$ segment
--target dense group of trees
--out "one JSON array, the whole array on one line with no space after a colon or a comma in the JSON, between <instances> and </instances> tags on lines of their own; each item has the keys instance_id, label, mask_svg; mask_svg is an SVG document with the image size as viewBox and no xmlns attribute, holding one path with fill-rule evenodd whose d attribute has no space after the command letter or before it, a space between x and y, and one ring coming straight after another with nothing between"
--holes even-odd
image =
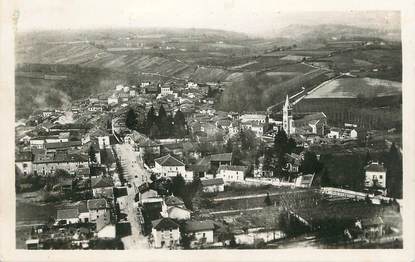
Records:
<instances>
[{"instance_id":1,"label":"dense group of trees","mask_svg":"<svg viewBox=\"0 0 415 262\"><path fill-rule=\"evenodd\" d=\"M146 116L142 121L139 121L137 113L131 108L127 111L126 118L126 125L129 129L138 131L147 135L151 138L165 138L172 137L183 138L187 134L186 123L184 115L179 109L173 117L167 114L162 104L158 110L158 114L156 114L154 107L151 107Z\"/></svg>"}]
</instances>

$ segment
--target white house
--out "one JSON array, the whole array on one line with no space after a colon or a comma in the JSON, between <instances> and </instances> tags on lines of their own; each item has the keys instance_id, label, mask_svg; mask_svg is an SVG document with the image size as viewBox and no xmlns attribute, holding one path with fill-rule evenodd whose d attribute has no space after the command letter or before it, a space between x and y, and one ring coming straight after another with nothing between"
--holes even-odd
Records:
<instances>
[{"instance_id":1,"label":"white house","mask_svg":"<svg viewBox=\"0 0 415 262\"><path fill-rule=\"evenodd\" d=\"M341 129L339 128L331 128L330 131L329 135L328 133L327 136L329 138L339 139L341 136Z\"/></svg>"},{"instance_id":2,"label":"white house","mask_svg":"<svg viewBox=\"0 0 415 262\"><path fill-rule=\"evenodd\" d=\"M358 134L356 130L354 129L353 128L350 132L350 137L353 138L357 138Z\"/></svg>"},{"instance_id":3,"label":"white house","mask_svg":"<svg viewBox=\"0 0 415 262\"><path fill-rule=\"evenodd\" d=\"M123 87L123 92L127 93L128 92L130 91L130 87L126 86Z\"/></svg>"},{"instance_id":4,"label":"white house","mask_svg":"<svg viewBox=\"0 0 415 262\"><path fill-rule=\"evenodd\" d=\"M118 104L118 97L114 95L113 95L109 97L108 96L107 103L108 101L108 105L114 105Z\"/></svg>"},{"instance_id":5,"label":"white house","mask_svg":"<svg viewBox=\"0 0 415 262\"><path fill-rule=\"evenodd\" d=\"M123 90L124 86L120 84L118 85L116 85L116 91L119 91Z\"/></svg>"},{"instance_id":6,"label":"white house","mask_svg":"<svg viewBox=\"0 0 415 262\"><path fill-rule=\"evenodd\" d=\"M197 88L198 86L198 84L194 82L191 82L191 81L187 83L187 87L190 88Z\"/></svg>"},{"instance_id":7,"label":"white house","mask_svg":"<svg viewBox=\"0 0 415 262\"><path fill-rule=\"evenodd\" d=\"M113 187L114 187L112 179L113 178L100 176L101 177L95 177L91 178L91 185L93 192L93 196L97 198L100 197L104 197L113 198Z\"/></svg>"},{"instance_id":8,"label":"white house","mask_svg":"<svg viewBox=\"0 0 415 262\"><path fill-rule=\"evenodd\" d=\"M171 95L173 94L173 90L168 86L162 86L161 89L160 95L162 96Z\"/></svg>"},{"instance_id":9,"label":"white house","mask_svg":"<svg viewBox=\"0 0 415 262\"><path fill-rule=\"evenodd\" d=\"M180 234L179 225L170 218L160 218L162 219L152 220L152 244L154 248L159 248L168 247L173 248L179 244Z\"/></svg>"},{"instance_id":10,"label":"white house","mask_svg":"<svg viewBox=\"0 0 415 262\"><path fill-rule=\"evenodd\" d=\"M55 223L55 225L64 224L75 224L80 222L79 216L79 212L78 208L74 208L70 209L65 209L57 210L57 217Z\"/></svg>"},{"instance_id":11,"label":"white house","mask_svg":"<svg viewBox=\"0 0 415 262\"><path fill-rule=\"evenodd\" d=\"M110 146L110 140L109 136L101 136L97 137L98 141L99 149L104 149Z\"/></svg>"},{"instance_id":12,"label":"white house","mask_svg":"<svg viewBox=\"0 0 415 262\"><path fill-rule=\"evenodd\" d=\"M264 124L265 122L266 124L266 114L262 113L257 113L253 112L255 113L246 113L242 115L241 115L239 119L240 119L242 123L253 121Z\"/></svg>"},{"instance_id":13,"label":"white house","mask_svg":"<svg viewBox=\"0 0 415 262\"><path fill-rule=\"evenodd\" d=\"M379 187L379 191L380 189L385 195L386 191L386 170L383 165L377 162L373 162L371 163L365 167L365 187L368 188L375 186L375 185Z\"/></svg>"},{"instance_id":14,"label":"white house","mask_svg":"<svg viewBox=\"0 0 415 262\"><path fill-rule=\"evenodd\" d=\"M213 237L213 232L215 228L215 227L212 221L187 221L184 226L184 230L187 235L191 237L191 245L206 244L212 243L214 242Z\"/></svg>"},{"instance_id":15,"label":"white house","mask_svg":"<svg viewBox=\"0 0 415 262\"><path fill-rule=\"evenodd\" d=\"M156 173L162 176L163 177L173 177L179 175L177 174L183 175L186 173L185 166L185 164L171 155L165 155L165 156L155 159L155 166L153 170Z\"/></svg>"},{"instance_id":16,"label":"white house","mask_svg":"<svg viewBox=\"0 0 415 262\"><path fill-rule=\"evenodd\" d=\"M106 199L100 198L102 199L91 199L87 200L87 208L89 212L89 221L94 223L95 222L96 222L99 217L104 217L105 221L109 221L110 219L110 214Z\"/></svg>"},{"instance_id":17,"label":"white house","mask_svg":"<svg viewBox=\"0 0 415 262\"><path fill-rule=\"evenodd\" d=\"M224 190L224 180L221 178L214 178L210 179L202 179L201 181L202 187L202 191L205 192L223 192Z\"/></svg>"},{"instance_id":18,"label":"white house","mask_svg":"<svg viewBox=\"0 0 415 262\"><path fill-rule=\"evenodd\" d=\"M15 164L16 168L18 169L20 173L24 175L28 175L32 174L33 171L32 166L33 162L32 161L32 153L30 152L19 152L21 153L16 153Z\"/></svg>"},{"instance_id":19,"label":"white house","mask_svg":"<svg viewBox=\"0 0 415 262\"><path fill-rule=\"evenodd\" d=\"M225 165L220 165L218 169L218 173L217 177L223 179L225 183L226 182L243 182L245 178L245 175L247 171L247 167L245 166Z\"/></svg>"}]
</instances>

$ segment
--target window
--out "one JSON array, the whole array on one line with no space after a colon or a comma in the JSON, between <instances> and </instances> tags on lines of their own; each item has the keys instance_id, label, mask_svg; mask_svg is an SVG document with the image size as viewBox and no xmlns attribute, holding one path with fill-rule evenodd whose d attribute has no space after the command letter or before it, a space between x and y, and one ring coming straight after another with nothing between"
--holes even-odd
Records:
<instances>
[{"instance_id":1,"label":"window","mask_svg":"<svg viewBox=\"0 0 415 262\"><path fill-rule=\"evenodd\" d=\"M29 167L28 166L28 164L27 163L23 163L23 168Z\"/></svg>"}]
</instances>

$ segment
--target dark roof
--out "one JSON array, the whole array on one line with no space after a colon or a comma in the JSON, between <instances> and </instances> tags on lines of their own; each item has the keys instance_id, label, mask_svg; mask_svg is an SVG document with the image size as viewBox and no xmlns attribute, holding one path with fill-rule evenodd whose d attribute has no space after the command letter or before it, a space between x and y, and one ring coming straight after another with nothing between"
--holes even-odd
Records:
<instances>
[{"instance_id":1,"label":"dark roof","mask_svg":"<svg viewBox=\"0 0 415 262\"><path fill-rule=\"evenodd\" d=\"M92 188L100 188L113 187L113 182L111 178L107 177L93 177L91 180L91 184Z\"/></svg>"},{"instance_id":2,"label":"dark roof","mask_svg":"<svg viewBox=\"0 0 415 262\"><path fill-rule=\"evenodd\" d=\"M154 147L159 146L158 144L150 139L148 139L144 141L139 144L140 147Z\"/></svg>"},{"instance_id":3,"label":"dark roof","mask_svg":"<svg viewBox=\"0 0 415 262\"><path fill-rule=\"evenodd\" d=\"M152 223L153 228L159 231L160 230L164 230L175 229L179 228L179 225L171 219L169 218L160 218L162 219L153 220Z\"/></svg>"},{"instance_id":4,"label":"dark roof","mask_svg":"<svg viewBox=\"0 0 415 262\"><path fill-rule=\"evenodd\" d=\"M182 205L184 204L183 200L180 199L180 198L173 196L169 196L165 198L165 201L166 205L171 206Z\"/></svg>"},{"instance_id":5,"label":"dark roof","mask_svg":"<svg viewBox=\"0 0 415 262\"><path fill-rule=\"evenodd\" d=\"M221 165L220 167L219 165L218 172L220 172L222 170L239 171L243 171L242 172L246 171L248 167L246 166L227 165Z\"/></svg>"},{"instance_id":6,"label":"dark roof","mask_svg":"<svg viewBox=\"0 0 415 262\"><path fill-rule=\"evenodd\" d=\"M57 153L39 154L35 154L34 161L34 163L51 163L70 162L88 162L88 156L81 155L77 154L70 154L63 152L65 153Z\"/></svg>"},{"instance_id":7,"label":"dark roof","mask_svg":"<svg viewBox=\"0 0 415 262\"><path fill-rule=\"evenodd\" d=\"M15 157L15 161L18 162L28 161L32 161L33 156L31 152L29 151L27 152L16 152Z\"/></svg>"},{"instance_id":8,"label":"dark roof","mask_svg":"<svg viewBox=\"0 0 415 262\"><path fill-rule=\"evenodd\" d=\"M185 225L185 231L188 232L194 232L203 231L214 230L215 227L212 221L187 221Z\"/></svg>"},{"instance_id":9,"label":"dark roof","mask_svg":"<svg viewBox=\"0 0 415 262\"><path fill-rule=\"evenodd\" d=\"M170 155L166 155L166 156L161 157L154 160L156 162L162 166L184 166L184 163L182 162Z\"/></svg>"},{"instance_id":10,"label":"dark roof","mask_svg":"<svg viewBox=\"0 0 415 262\"><path fill-rule=\"evenodd\" d=\"M226 161L230 162L232 159L232 153L224 153L220 154L214 154L210 156L210 160L211 162L213 161L217 162L222 161Z\"/></svg>"},{"instance_id":11,"label":"dark roof","mask_svg":"<svg viewBox=\"0 0 415 262\"><path fill-rule=\"evenodd\" d=\"M366 218L361 220L361 223L363 227L367 226L380 225L384 224L384 223L381 217L377 216L374 217L368 218Z\"/></svg>"},{"instance_id":12,"label":"dark roof","mask_svg":"<svg viewBox=\"0 0 415 262\"><path fill-rule=\"evenodd\" d=\"M82 145L81 141L67 141L69 142L64 142L50 143L46 143L45 146L46 149L55 149L64 148L73 147L77 147Z\"/></svg>"},{"instance_id":13,"label":"dark roof","mask_svg":"<svg viewBox=\"0 0 415 262\"><path fill-rule=\"evenodd\" d=\"M369 165L365 166L365 170L367 171L376 172L384 172L386 171L383 165L378 163L370 163Z\"/></svg>"},{"instance_id":14,"label":"dark roof","mask_svg":"<svg viewBox=\"0 0 415 262\"><path fill-rule=\"evenodd\" d=\"M221 178L214 178L216 179L211 179L201 180L201 183L203 187L211 186L216 185L222 185L224 184L224 180Z\"/></svg>"},{"instance_id":15,"label":"dark roof","mask_svg":"<svg viewBox=\"0 0 415 262\"><path fill-rule=\"evenodd\" d=\"M72 208L74 209L69 209L57 210L57 219L63 219L78 218L79 214L79 212L78 208Z\"/></svg>"},{"instance_id":16,"label":"dark roof","mask_svg":"<svg viewBox=\"0 0 415 262\"><path fill-rule=\"evenodd\" d=\"M88 210L101 209L106 209L107 205L107 203L105 199L89 199L87 202L87 206Z\"/></svg>"}]
</instances>

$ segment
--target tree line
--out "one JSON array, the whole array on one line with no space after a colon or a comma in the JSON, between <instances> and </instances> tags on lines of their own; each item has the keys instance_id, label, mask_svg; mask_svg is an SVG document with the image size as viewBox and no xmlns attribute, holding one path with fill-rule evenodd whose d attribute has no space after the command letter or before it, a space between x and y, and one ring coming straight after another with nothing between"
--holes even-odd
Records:
<instances>
[{"instance_id":1,"label":"tree line","mask_svg":"<svg viewBox=\"0 0 415 262\"><path fill-rule=\"evenodd\" d=\"M171 137L182 138L187 135L187 131L185 118L183 112L180 111L180 109L172 116L166 113L166 112L162 104L159 109L157 115L153 105L147 113L146 117L140 121L136 112L131 108L127 111L126 116L126 127L132 130L135 130L148 136L152 139L159 138L167 138Z\"/></svg>"}]
</instances>

